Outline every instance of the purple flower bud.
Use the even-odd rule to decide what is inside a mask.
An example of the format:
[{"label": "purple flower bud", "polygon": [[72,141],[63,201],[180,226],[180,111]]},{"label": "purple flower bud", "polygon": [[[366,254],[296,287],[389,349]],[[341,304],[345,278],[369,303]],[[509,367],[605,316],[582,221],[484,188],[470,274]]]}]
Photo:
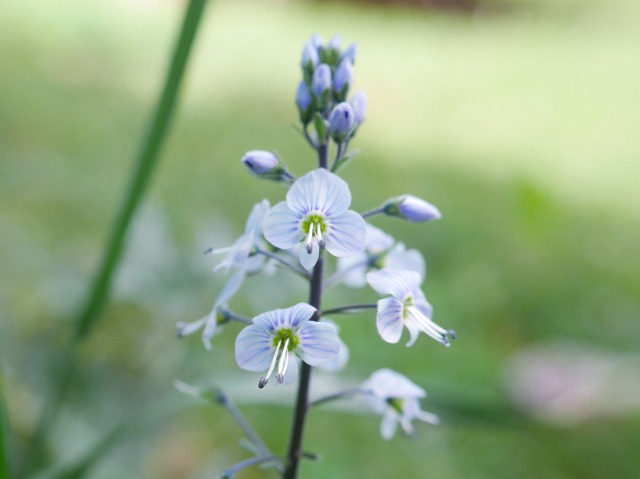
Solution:
[{"label": "purple flower bud", "polygon": [[331,70],[329,66],[325,64],[321,64],[315,69],[313,76],[311,89],[313,94],[318,98],[322,96],[324,92],[330,89],[332,83]]},{"label": "purple flower bud", "polygon": [[301,111],[306,111],[312,103],[312,98],[308,87],[305,81],[301,81],[298,87],[296,95],[296,103]]},{"label": "purple flower bud", "polygon": [[352,106],[345,102],[342,102],[335,106],[330,115],[329,120],[329,131],[334,140],[338,143],[342,143],[352,131],[355,125],[355,120]]},{"label": "purple flower bud", "polygon": [[310,41],[305,44],[303,49],[302,56],[301,65],[303,69],[308,69],[312,70],[319,62],[319,57],[318,52],[315,46]]},{"label": "purple flower bud", "polygon": [[335,73],[334,80],[334,90],[336,94],[342,96],[346,96],[346,91],[353,82],[353,68],[350,60],[344,59],[340,64]]},{"label": "purple flower bud", "polygon": [[334,49],[339,50],[341,46],[342,42],[342,35],[337,34],[339,35],[334,36],[329,42],[327,46],[328,49]]},{"label": "purple flower bud", "polygon": [[362,123],[366,117],[367,103],[367,99],[366,95],[364,91],[359,91],[351,98],[350,102],[353,109],[354,113],[355,120],[358,125]]},{"label": "purple flower bud", "polygon": [[351,61],[352,65],[355,65],[355,62],[357,54],[357,43],[352,43],[344,52],[342,55],[342,60],[343,60],[347,59]]},{"label": "purple flower bud", "polygon": [[441,214],[435,206],[421,199],[411,195],[404,195],[388,200],[383,206],[384,212],[390,216],[397,216],[412,222],[422,222],[441,218]]},{"label": "purple flower bud", "polygon": [[250,172],[256,176],[263,177],[270,179],[281,179],[284,169],[280,159],[274,154],[270,152],[261,150],[253,150],[246,153],[241,160]]},{"label": "purple flower bud", "polygon": [[324,41],[321,36],[317,33],[315,33],[309,41],[314,47],[318,50],[323,47]]}]

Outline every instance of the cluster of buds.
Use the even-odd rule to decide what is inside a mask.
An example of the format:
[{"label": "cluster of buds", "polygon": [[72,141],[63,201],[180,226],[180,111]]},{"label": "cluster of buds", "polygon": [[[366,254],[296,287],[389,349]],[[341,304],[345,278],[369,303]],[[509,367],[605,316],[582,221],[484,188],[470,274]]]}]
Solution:
[{"label": "cluster of buds", "polygon": [[[330,137],[338,146],[347,143],[355,134],[358,128],[365,120],[367,101],[366,94],[362,90],[349,97],[354,80],[354,66],[357,54],[357,44],[352,44],[342,52],[341,47],[342,39],[338,35],[325,45],[320,36],[316,35],[304,45],[301,59],[302,77],[297,89],[296,100],[299,116],[308,139],[315,147],[326,144]],[[308,127],[312,122],[315,129],[315,134],[309,134]],[[340,166],[340,157],[333,170]]]}]

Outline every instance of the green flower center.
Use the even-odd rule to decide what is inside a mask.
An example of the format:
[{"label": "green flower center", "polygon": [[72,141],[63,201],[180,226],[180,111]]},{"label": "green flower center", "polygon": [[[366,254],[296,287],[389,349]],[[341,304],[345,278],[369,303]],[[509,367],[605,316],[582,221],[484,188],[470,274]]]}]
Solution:
[{"label": "green flower center", "polygon": [[319,225],[321,233],[325,233],[327,226],[324,220],[323,216],[316,214],[310,214],[302,223],[302,228],[304,233],[308,235],[310,228],[314,228],[311,231],[312,235],[315,235],[317,230],[317,225]]},{"label": "green flower center", "polygon": [[292,351],[298,346],[299,340],[298,338],[291,329],[280,329],[277,333],[273,340],[273,344],[277,349],[278,345],[281,341],[283,346],[287,339],[289,339],[288,348],[287,346],[288,351]]},{"label": "green flower center", "polygon": [[403,412],[403,406],[404,400],[399,398],[388,398],[386,401],[390,406],[400,414],[404,413]]},{"label": "green flower center", "polygon": [[404,300],[403,307],[403,319],[407,319],[409,314],[409,308],[413,307],[414,305],[414,301],[413,296],[409,296]]}]

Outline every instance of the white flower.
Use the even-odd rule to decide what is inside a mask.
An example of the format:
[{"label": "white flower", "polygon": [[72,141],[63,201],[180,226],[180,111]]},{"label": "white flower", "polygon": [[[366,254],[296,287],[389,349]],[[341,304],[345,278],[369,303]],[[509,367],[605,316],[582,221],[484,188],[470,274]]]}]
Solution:
[{"label": "white flower", "polygon": [[[237,268],[241,268],[249,258],[255,246],[260,246],[262,239],[264,218],[270,207],[269,201],[265,199],[253,206],[245,226],[245,232],[231,246],[218,249],[212,249],[207,252],[214,254],[218,254],[227,253],[222,262],[215,267],[214,271],[224,268],[226,273],[232,267]],[[260,258],[256,261],[252,261],[251,269],[258,269],[264,262],[264,258]]]},{"label": "white flower", "polygon": [[264,223],[264,235],[269,242],[281,249],[289,249],[303,241],[305,247],[300,249],[300,261],[303,267],[308,270],[312,269],[318,260],[320,247],[325,247],[333,256],[342,257],[352,255],[363,251],[365,246],[365,222],[360,215],[348,209],[351,203],[351,196],[347,183],[334,174],[324,169],[318,169],[306,174],[294,183],[287,194],[286,200],[277,204],[267,213]]},{"label": "white flower", "polygon": [[338,274],[345,285],[356,288],[366,286],[366,274],[369,269],[407,270],[417,272],[424,281],[426,267],[424,259],[419,251],[414,249],[407,250],[404,243],[396,243],[393,237],[376,227],[366,223],[366,244],[364,252],[348,257],[338,259]]},{"label": "white flower", "polygon": [[433,310],[420,289],[421,279],[418,273],[411,271],[395,271],[384,269],[379,271],[367,273],[367,282],[377,293],[392,296],[378,301],[377,316],[377,330],[384,341],[391,343],[397,343],[400,339],[404,325],[408,330],[411,337],[406,346],[411,346],[416,341],[420,330],[446,346],[450,346],[449,337],[455,338],[455,332],[443,329],[431,320]]},{"label": "white flower", "polygon": [[202,340],[207,350],[211,350],[211,338],[216,334],[219,318],[219,313],[227,304],[230,299],[237,292],[245,278],[246,273],[245,269],[241,269],[233,275],[225,285],[216,299],[213,307],[209,315],[204,317],[199,320],[191,322],[178,322],[176,325],[179,337],[183,337],[192,334],[204,327],[202,335]]},{"label": "white flower", "polygon": [[[348,362],[350,354],[347,346],[338,334],[337,339],[338,339],[339,347],[338,354],[329,361],[318,366],[318,368],[326,372],[332,373],[336,373],[343,370],[346,366]],[[327,323],[334,326],[336,333],[340,332],[338,325],[333,321],[325,317],[321,317],[321,323]]]},{"label": "white flower", "polygon": [[415,418],[431,424],[439,424],[439,419],[437,415],[420,410],[419,399],[426,396],[426,392],[403,375],[386,368],[374,372],[369,379],[363,383],[362,388],[366,394],[365,399],[373,411],[383,416],[380,428],[381,436],[388,441],[395,433],[398,423],[407,434],[412,434],[414,430],[411,421]]},{"label": "white flower", "polygon": [[[317,310],[304,302],[286,309],[278,309],[258,315],[253,320],[253,324],[242,330],[236,339],[235,348],[236,361],[242,369],[256,372],[268,370],[266,375],[259,380],[259,388],[265,387],[277,364],[276,383],[291,383],[297,376],[297,364],[295,356],[299,356],[303,361],[312,366],[318,366],[331,360],[339,353],[339,343],[335,327],[331,324],[309,321]],[[290,361],[293,352],[294,358]]]}]

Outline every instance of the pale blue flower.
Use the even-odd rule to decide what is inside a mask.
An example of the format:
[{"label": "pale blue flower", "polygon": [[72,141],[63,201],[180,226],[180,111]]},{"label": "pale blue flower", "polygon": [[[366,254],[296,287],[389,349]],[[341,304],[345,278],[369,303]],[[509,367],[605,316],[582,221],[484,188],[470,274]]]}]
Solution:
[{"label": "pale blue flower", "polygon": [[300,303],[292,307],[275,310],[261,314],[253,318],[253,324],[242,330],[236,339],[235,352],[236,360],[240,368],[254,372],[267,371],[266,375],[259,380],[259,388],[264,387],[275,370],[276,383],[292,383],[297,375],[297,367],[296,356],[311,366],[318,366],[331,360],[339,353],[339,344],[336,330],[333,325],[310,320],[317,310],[306,303]]},{"label": "pale blue flower", "polygon": [[364,91],[359,91],[355,94],[354,94],[350,101],[354,113],[354,117],[357,125],[359,125],[364,121],[366,117],[367,105],[367,99],[366,95]]},{"label": "pale blue flower", "polygon": [[357,288],[366,286],[366,273],[371,269],[402,270],[415,271],[420,275],[421,281],[424,281],[426,268],[424,258],[418,250],[412,249],[407,250],[403,242],[396,243],[393,237],[378,228],[366,223],[366,246],[363,252],[352,256],[338,259],[338,273],[341,280],[346,286]]},{"label": "pale blue flower", "polygon": [[211,340],[216,333],[220,321],[224,319],[224,308],[226,308],[228,302],[235,294],[239,289],[242,284],[247,273],[245,269],[239,269],[229,280],[225,285],[219,294],[210,313],[206,316],[196,321],[190,322],[179,322],[176,324],[178,337],[183,337],[194,333],[203,328],[202,340],[207,350],[211,350]]},{"label": "pale blue flower", "polygon": [[337,69],[333,78],[334,92],[338,95],[342,95],[344,98],[345,89],[348,90],[349,86],[353,84],[353,67],[351,61],[348,59],[343,59]]},{"label": "pale blue flower", "polygon": [[438,208],[422,199],[411,195],[402,195],[402,196],[390,199],[383,206],[384,213],[390,216],[397,216],[412,222],[422,222],[442,218],[441,214]]},{"label": "pale blue flower", "polygon": [[332,137],[336,142],[341,143],[345,141],[353,130],[356,125],[353,109],[350,104],[346,102],[343,102],[336,105],[329,116],[329,130]]},{"label": "pale blue flower", "polygon": [[270,207],[269,201],[265,199],[253,206],[245,226],[245,232],[229,247],[208,250],[207,253],[218,254],[225,254],[224,258],[220,264],[214,268],[214,271],[224,268],[226,273],[231,267],[238,268],[242,267],[252,253],[255,246],[259,246],[262,241],[262,236],[263,222]]},{"label": "pale blue flower", "polygon": [[303,242],[305,247],[300,248],[299,256],[302,266],[308,270],[312,269],[318,260],[320,247],[325,247],[333,256],[340,257],[352,255],[363,251],[365,246],[365,222],[359,214],[348,209],[351,203],[351,196],[347,183],[336,175],[324,169],[318,169],[308,173],[296,181],[287,193],[286,200],[277,204],[267,213],[264,223],[264,236],[272,244],[281,249],[289,249]]},{"label": "pale blue flower", "polygon": [[382,415],[382,421],[380,427],[381,436],[386,440],[392,439],[399,423],[407,435],[414,432],[411,420],[418,419],[431,424],[439,424],[439,419],[437,415],[421,410],[419,399],[427,396],[426,392],[403,375],[387,368],[374,372],[367,381],[362,384],[362,389],[367,393],[365,399],[374,412]]},{"label": "pale blue flower", "polygon": [[392,296],[378,301],[377,316],[377,330],[384,341],[391,343],[397,343],[401,337],[403,326],[409,331],[410,339],[406,346],[413,345],[421,331],[425,333],[446,346],[450,346],[449,337],[455,338],[455,332],[443,329],[431,320],[433,310],[420,288],[421,280],[419,273],[411,271],[395,271],[384,269],[383,270],[367,273],[367,280],[370,286],[379,294]]}]

